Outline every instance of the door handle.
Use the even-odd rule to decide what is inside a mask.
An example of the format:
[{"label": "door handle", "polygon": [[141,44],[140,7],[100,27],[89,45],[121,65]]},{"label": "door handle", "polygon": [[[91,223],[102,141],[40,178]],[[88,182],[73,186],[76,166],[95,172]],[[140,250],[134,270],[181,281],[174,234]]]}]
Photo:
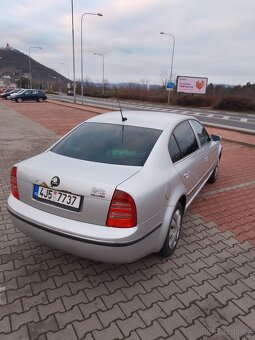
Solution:
[{"label": "door handle", "polygon": [[184,177],[187,179],[189,176],[189,171],[187,171],[184,173]]}]

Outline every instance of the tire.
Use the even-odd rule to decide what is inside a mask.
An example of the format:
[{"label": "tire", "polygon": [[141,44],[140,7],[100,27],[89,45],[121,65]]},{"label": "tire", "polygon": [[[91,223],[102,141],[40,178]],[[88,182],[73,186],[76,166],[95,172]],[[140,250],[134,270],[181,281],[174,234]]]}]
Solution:
[{"label": "tire", "polygon": [[219,170],[219,167],[220,161],[218,158],[218,160],[215,167],[213,172],[209,178],[207,182],[211,184],[216,182]]},{"label": "tire", "polygon": [[167,233],[166,238],[162,247],[159,253],[161,257],[167,257],[171,255],[174,251],[177,245],[179,239],[180,233],[183,214],[183,208],[180,202],[179,201],[173,213],[169,227],[169,229]]},{"label": "tire", "polygon": [[23,101],[22,98],[18,97],[16,100],[16,102],[21,103]]},{"label": "tire", "polygon": [[39,97],[38,100],[38,102],[42,103],[43,102],[43,98]]}]

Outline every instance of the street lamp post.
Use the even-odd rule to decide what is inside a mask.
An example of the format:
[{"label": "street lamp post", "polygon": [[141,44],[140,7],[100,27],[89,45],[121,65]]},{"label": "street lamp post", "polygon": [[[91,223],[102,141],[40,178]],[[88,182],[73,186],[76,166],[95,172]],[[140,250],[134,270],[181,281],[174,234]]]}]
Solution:
[{"label": "street lamp post", "polygon": [[103,16],[103,14],[99,13],[83,13],[81,17],[81,88],[82,104],[83,104],[84,87],[83,70],[83,39],[82,35],[83,31],[82,27],[83,29],[82,23],[83,25],[83,17],[86,15],[90,15]]},{"label": "street lamp post", "polygon": [[104,69],[104,54],[96,53],[93,54],[96,55],[97,55],[102,57],[103,63],[103,71],[102,86],[102,92],[104,95],[105,91],[105,84]]},{"label": "street lamp post", "polygon": [[55,76],[50,77],[52,78],[51,85],[50,91],[51,89],[51,91],[55,91],[55,83],[57,80],[56,81],[57,77]]},{"label": "street lamp post", "polygon": [[2,59],[1,55],[0,58],[1,59]]},{"label": "street lamp post", "polygon": [[[173,41],[172,55],[171,60],[170,76],[169,82],[170,81],[171,83],[172,79],[173,63],[174,58],[175,42],[175,38],[173,34],[162,32],[159,33],[163,35],[167,35],[171,37],[172,37]],[[170,97],[170,90],[168,93],[168,103],[169,105]]]},{"label": "street lamp post", "polygon": [[71,12],[72,28],[72,48],[73,64],[73,83],[74,99],[74,103],[76,103],[76,88],[75,71],[75,56],[74,39],[74,23],[73,6],[73,0],[71,0]]},{"label": "street lamp post", "polygon": [[[68,77],[70,77],[69,70],[69,64],[67,63],[62,62],[60,63],[67,66],[68,81],[67,86],[67,91],[68,91],[70,83],[69,82],[70,78]],[[61,91],[62,89],[62,80],[61,82]]]},{"label": "street lamp post", "polygon": [[30,81],[30,88],[32,88],[32,75],[31,64],[31,60],[30,53],[31,49],[42,49],[42,47],[35,46],[31,46],[30,48],[29,46],[29,65]]},{"label": "street lamp post", "polygon": [[36,84],[35,85],[39,86],[40,82],[39,81],[39,70],[36,68],[31,71],[34,72],[35,75],[34,79],[35,77]]},{"label": "street lamp post", "polygon": [[67,67],[68,81],[70,77],[69,68],[69,64],[62,62],[60,63],[67,66]]}]

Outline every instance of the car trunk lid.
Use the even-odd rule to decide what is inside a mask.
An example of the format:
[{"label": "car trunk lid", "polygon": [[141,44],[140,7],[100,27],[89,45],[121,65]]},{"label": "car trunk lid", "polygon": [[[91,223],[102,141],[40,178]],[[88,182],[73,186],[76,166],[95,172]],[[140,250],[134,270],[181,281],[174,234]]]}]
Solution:
[{"label": "car trunk lid", "polygon": [[[138,172],[142,168],[135,166],[124,166],[93,162],[76,159],[64,156],[49,151],[22,162],[18,166],[18,172],[17,172],[19,192],[21,201],[39,209],[57,215],[89,223],[104,225],[106,221],[110,204],[114,191],[118,185]],[[35,185],[43,187],[50,188],[63,192],[81,196],[81,204],[80,209],[73,211],[62,205],[57,205],[45,200],[43,201],[35,199],[33,195]],[[54,187],[54,180],[59,177],[59,184]]]}]

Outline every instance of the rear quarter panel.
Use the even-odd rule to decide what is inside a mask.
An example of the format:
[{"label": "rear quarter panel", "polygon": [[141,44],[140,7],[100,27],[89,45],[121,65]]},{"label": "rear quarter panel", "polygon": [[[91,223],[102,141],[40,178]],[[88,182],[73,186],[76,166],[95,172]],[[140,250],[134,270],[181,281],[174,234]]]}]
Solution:
[{"label": "rear quarter panel", "polygon": [[147,231],[151,230],[161,223],[162,225],[162,233],[164,238],[168,229],[169,223],[174,209],[181,196],[186,193],[185,187],[182,182],[180,176],[172,164],[168,150],[168,138],[169,134],[164,131],[161,136],[160,140],[156,143],[143,168],[139,172],[129,179],[119,185],[118,189],[128,192],[134,199],[137,207],[137,215],[138,225],[143,224],[143,228],[147,228]]}]

